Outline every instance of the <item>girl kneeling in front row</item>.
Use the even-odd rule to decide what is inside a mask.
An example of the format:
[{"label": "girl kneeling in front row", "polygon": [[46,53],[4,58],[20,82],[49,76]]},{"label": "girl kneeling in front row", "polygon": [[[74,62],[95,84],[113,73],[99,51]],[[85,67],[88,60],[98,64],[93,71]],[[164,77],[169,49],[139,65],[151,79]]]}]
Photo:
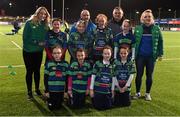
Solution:
[{"label": "girl kneeling in front row", "polygon": [[115,74],[116,78],[115,79],[115,83],[112,84],[115,84],[114,101],[114,105],[117,106],[130,106],[131,103],[130,90],[131,83],[133,79],[133,75],[135,72],[135,67],[134,62],[129,59],[128,58],[129,48],[121,47],[119,51],[120,59],[121,60],[115,60],[114,63],[116,65],[114,71],[115,69]]},{"label": "girl kneeling in front row", "polygon": [[110,61],[112,53],[112,48],[109,46],[105,46],[103,49],[103,55],[102,53],[103,59],[103,60],[98,61],[94,64],[93,71],[91,79],[90,91],[90,95],[92,99],[92,103],[94,107],[95,108],[99,110],[103,110],[111,108],[112,104],[112,86],[113,70],[113,66]]}]

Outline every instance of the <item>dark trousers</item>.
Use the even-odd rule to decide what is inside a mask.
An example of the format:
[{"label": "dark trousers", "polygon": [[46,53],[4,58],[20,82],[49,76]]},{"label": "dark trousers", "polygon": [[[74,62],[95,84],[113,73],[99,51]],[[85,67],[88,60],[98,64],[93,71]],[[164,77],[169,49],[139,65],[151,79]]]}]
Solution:
[{"label": "dark trousers", "polygon": [[26,69],[26,82],[28,93],[28,94],[32,93],[32,75],[34,75],[35,86],[35,90],[39,90],[40,74],[40,70],[42,59],[43,52],[42,51],[40,52],[31,52],[33,53],[23,51],[23,57]]},{"label": "dark trousers", "polygon": [[62,104],[64,97],[64,92],[49,92],[48,106],[48,107],[50,110],[59,109],[62,105]]},{"label": "dark trousers", "polygon": [[95,91],[94,96],[92,99],[92,103],[95,109],[101,110],[105,110],[111,108],[112,106],[112,95],[110,94],[106,94],[96,93]]},{"label": "dark trousers", "polygon": [[70,98],[69,102],[70,100],[70,105],[74,108],[83,108],[83,107],[85,104],[86,94],[84,93],[79,93],[75,91],[73,91],[73,97],[71,98],[70,96],[69,100]]},{"label": "dark trousers", "polygon": [[114,101],[113,105],[114,104],[116,106],[124,107],[125,106],[130,106],[131,104],[131,100],[130,93],[131,92],[127,91],[123,93],[117,92],[115,92]]},{"label": "dark trousers", "polygon": [[145,57],[139,56],[138,58],[137,56],[136,63],[136,67],[137,73],[135,81],[136,85],[136,92],[140,92],[141,85],[142,81],[142,77],[144,72],[144,68],[146,68],[146,93],[150,93],[151,88],[153,80],[152,82],[153,73],[155,64],[155,62],[154,62],[152,57]]}]

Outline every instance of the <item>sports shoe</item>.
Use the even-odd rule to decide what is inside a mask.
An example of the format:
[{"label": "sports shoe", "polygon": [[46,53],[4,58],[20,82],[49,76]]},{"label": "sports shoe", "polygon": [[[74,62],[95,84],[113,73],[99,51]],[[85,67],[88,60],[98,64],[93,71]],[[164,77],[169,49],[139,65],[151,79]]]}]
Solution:
[{"label": "sports shoe", "polygon": [[145,100],[147,101],[151,101],[152,99],[150,95],[150,93],[146,93],[145,96]]},{"label": "sports shoe", "polygon": [[36,90],[35,93],[37,96],[42,96],[42,92],[41,94],[40,90]]},{"label": "sports shoe", "polygon": [[33,97],[32,92],[28,92],[28,95],[27,100],[30,100],[28,101],[33,100]]},{"label": "sports shoe", "polygon": [[47,103],[49,110],[53,110],[54,108],[55,107],[51,104],[53,103]]},{"label": "sports shoe", "polygon": [[136,96],[133,96],[133,99],[139,99],[141,96],[140,92],[139,92],[134,95]]}]

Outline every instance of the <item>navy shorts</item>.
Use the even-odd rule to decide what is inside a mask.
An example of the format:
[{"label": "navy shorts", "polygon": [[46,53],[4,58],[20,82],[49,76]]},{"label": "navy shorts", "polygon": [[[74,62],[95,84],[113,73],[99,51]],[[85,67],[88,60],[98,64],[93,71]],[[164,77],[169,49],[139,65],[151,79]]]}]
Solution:
[{"label": "navy shorts", "polygon": [[112,106],[112,95],[110,94],[106,94],[96,93],[95,91],[94,96],[92,99],[92,103],[95,109],[101,110],[105,110],[111,108]]},{"label": "navy shorts", "polygon": [[122,106],[120,107],[129,106],[131,105],[131,98],[130,93],[131,92],[127,91],[123,93],[117,92],[115,92],[114,100],[113,104],[116,106]]},{"label": "navy shorts", "polygon": [[61,107],[63,100],[64,96],[64,92],[49,92],[48,106],[48,107],[50,110],[59,109]]},{"label": "navy shorts", "polygon": [[71,102],[69,102],[72,108],[82,108],[85,104],[86,94],[84,93],[80,93],[73,91],[73,97],[71,98],[72,97],[68,98],[71,99],[69,101]]}]

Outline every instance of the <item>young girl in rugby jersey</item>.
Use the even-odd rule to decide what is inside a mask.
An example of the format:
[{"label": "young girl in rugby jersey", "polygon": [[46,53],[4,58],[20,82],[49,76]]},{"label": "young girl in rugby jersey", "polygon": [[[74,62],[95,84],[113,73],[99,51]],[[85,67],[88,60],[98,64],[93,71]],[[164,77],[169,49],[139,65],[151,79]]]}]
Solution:
[{"label": "young girl in rugby jersey", "polygon": [[[61,22],[60,19],[53,19],[52,24],[52,28],[53,26],[52,30],[49,30],[46,34],[46,43],[45,47],[46,53],[46,57],[45,68],[48,61],[53,60],[52,51],[52,47],[56,45],[59,45],[62,49],[62,56],[61,56],[62,58],[60,59],[64,60],[65,59],[65,55],[67,48],[67,38],[66,34],[60,31]],[[45,84],[45,83],[48,78],[45,73],[44,75],[44,84],[46,89],[47,89],[46,86],[47,88],[47,84]],[[46,93],[48,91],[45,91],[45,92]]]},{"label": "young girl in rugby jersey", "polygon": [[65,61],[61,59],[62,55],[62,48],[60,46],[56,46],[52,48],[52,54],[53,60],[47,62],[47,67],[45,69],[45,73],[48,77],[48,80],[46,82],[47,85],[46,90],[49,94],[48,104],[48,108],[51,110],[58,109],[60,108],[63,101],[64,94],[65,82],[67,75],[68,67],[68,63]]},{"label": "young girl in rugby jersey", "polygon": [[69,72],[68,83],[68,92],[70,99],[69,101],[72,107],[75,108],[82,108],[84,106],[85,102],[85,98],[89,91],[90,82],[91,74],[91,65],[86,61],[85,60],[86,54],[85,56],[85,51],[82,49],[78,49],[76,53],[76,55],[77,61],[75,61],[72,63],[71,63]]},{"label": "young girl in rugby jersey", "polygon": [[86,59],[90,59],[91,58],[91,54],[90,54],[92,51],[93,42],[92,35],[91,35],[86,32],[85,31],[86,27],[86,23],[82,20],[79,20],[76,25],[77,31],[75,32],[70,33],[69,39],[68,42],[68,50],[70,54],[71,58],[71,62],[75,61],[76,59],[77,61],[76,56],[76,51],[81,48],[82,49],[84,49],[86,53]]},{"label": "young girl in rugby jersey", "polygon": [[130,21],[131,20],[125,19],[122,24],[122,32],[116,35],[114,39],[114,58],[118,58],[119,56],[118,57],[118,52],[119,48],[123,47],[131,49],[130,50],[130,52],[128,58],[131,58],[131,60],[134,60],[135,56],[135,45],[134,47],[135,40],[134,35],[132,33],[131,29],[132,29]]},{"label": "young girl in rugby jersey", "polygon": [[113,69],[113,64],[111,64],[111,61],[110,61],[112,53],[112,48],[109,46],[105,46],[103,49],[103,55],[102,53],[103,59],[103,60],[98,61],[94,64],[93,71],[91,79],[90,91],[90,95],[92,98],[92,103],[94,107],[95,108],[99,110],[103,110],[111,108],[112,104],[112,94],[111,94],[113,89],[112,88]]},{"label": "young girl in rugby jersey", "polygon": [[113,35],[111,29],[107,27],[107,16],[103,14],[98,14],[96,18],[97,27],[95,31],[94,29],[94,37],[93,52],[93,57],[94,63],[98,60],[102,60],[102,51],[104,46],[107,45],[112,46],[112,41]]},{"label": "young girl in rugby jersey", "polygon": [[49,30],[46,35],[46,44],[45,48],[47,57],[48,60],[52,60],[53,59],[52,54],[52,47],[55,45],[59,45],[62,49],[62,59],[64,60],[66,49],[67,51],[67,35],[63,32],[60,31],[61,21],[60,19],[53,19],[52,24],[52,30]]},{"label": "young girl in rugby jersey", "polygon": [[115,60],[114,63],[116,65],[114,71],[115,69],[115,75],[116,79],[114,84],[117,86],[115,86],[114,101],[114,105],[117,106],[130,106],[131,103],[130,90],[131,83],[133,79],[133,75],[135,72],[135,67],[134,62],[128,59],[129,49],[130,48],[121,47],[119,51],[120,60],[118,59]]}]

